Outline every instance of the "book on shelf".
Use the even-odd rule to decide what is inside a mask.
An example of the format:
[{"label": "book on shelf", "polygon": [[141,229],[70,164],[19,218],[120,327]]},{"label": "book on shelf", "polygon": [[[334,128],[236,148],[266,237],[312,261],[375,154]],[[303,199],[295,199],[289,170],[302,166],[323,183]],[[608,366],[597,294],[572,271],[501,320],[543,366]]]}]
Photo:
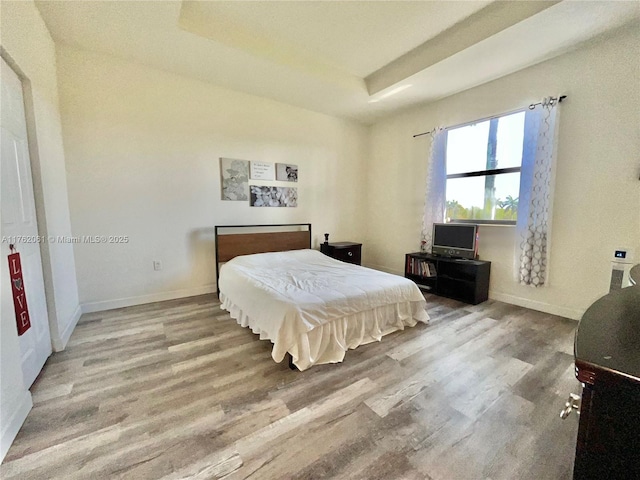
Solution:
[{"label": "book on shelf", "polygon": [[427,265],[428,265],[428,274],[427,276],[431,277],[435,277],[437,274],[436,268],[434,264],[429,262]]},{"label": "book on shelf", "polygon": [[418,276],[425,277],[435,277],[437,273],[436,274],[436,269],[434,264],[428,261],[419,258],[411,257],[409,261],[408,268],[408,273]]}]

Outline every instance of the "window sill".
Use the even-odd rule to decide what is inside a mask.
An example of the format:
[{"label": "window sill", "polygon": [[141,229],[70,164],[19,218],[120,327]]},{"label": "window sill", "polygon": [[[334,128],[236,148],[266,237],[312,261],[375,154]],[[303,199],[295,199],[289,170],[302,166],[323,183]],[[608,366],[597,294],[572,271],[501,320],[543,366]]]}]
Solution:
[{"label": "window sill", "polygon": [[447,223],[456,224],[476,224],[480,226],[509,227],[516,227],[516,221],[506,221],[502,222],[498,221],[498,222],[486,220],[452,220]]}]

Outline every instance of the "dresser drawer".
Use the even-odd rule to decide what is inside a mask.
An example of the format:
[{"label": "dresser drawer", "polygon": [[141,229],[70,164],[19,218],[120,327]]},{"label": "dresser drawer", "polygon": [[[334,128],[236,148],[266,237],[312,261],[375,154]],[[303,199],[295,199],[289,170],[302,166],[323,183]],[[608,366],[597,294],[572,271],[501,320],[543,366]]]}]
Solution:
[{"label": "dresser drawer", "polygon": [[361,265],[361,250],[362,244],[351,242],[334,242],[336,243],[321,244],[321,252],[335,259],[349,263]]}]

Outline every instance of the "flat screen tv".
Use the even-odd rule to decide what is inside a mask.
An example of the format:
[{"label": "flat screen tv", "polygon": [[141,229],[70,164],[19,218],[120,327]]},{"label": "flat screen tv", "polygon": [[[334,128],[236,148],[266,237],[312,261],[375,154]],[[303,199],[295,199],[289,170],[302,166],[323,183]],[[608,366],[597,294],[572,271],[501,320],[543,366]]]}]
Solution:
[{"label": "flat screen tv", "polygon": [[456,258],[476,259],[477,255],[478,225],[474,224],[437,223],[433,225],[433,235],[432,254]]}]

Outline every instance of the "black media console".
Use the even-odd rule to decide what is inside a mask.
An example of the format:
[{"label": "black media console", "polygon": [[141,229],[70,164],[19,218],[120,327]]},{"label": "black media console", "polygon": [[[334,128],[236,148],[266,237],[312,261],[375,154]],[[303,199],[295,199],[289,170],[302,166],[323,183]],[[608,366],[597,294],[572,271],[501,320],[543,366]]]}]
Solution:
[{"label": "black media console", "polygon": [[414,281],[422,288],[432,293],[475,305],[488,299],[491,262],[476,260],[458,259],[418,252],[406,254],[405,267],[405,277]]}]

